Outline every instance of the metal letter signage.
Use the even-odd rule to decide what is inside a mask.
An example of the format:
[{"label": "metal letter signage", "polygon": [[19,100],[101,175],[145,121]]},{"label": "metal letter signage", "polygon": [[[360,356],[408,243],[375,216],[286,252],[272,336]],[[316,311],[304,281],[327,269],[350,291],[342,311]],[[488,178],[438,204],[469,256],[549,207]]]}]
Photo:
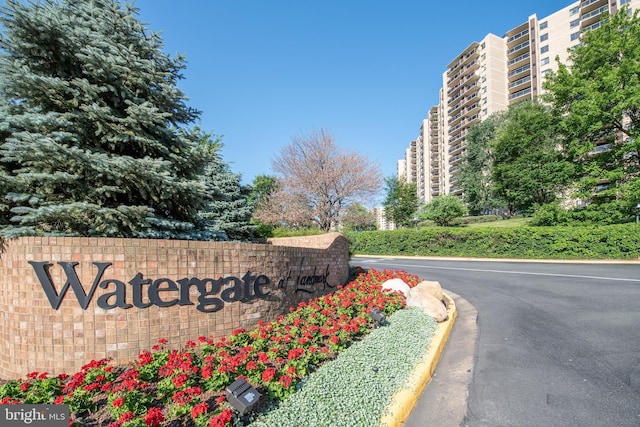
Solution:
[{"label": "metal letter signage", "polygon": [[[266,298],[270,293],[269,287],[271,280],[265,275],[254,276],[249,271],[241,278],[230,276],[216,279],[208,278],[183,278],[176,281],[164,277],[154,280],[143,278],[142,273],[137,273],[128,283],[131,289],[131,296],[127,296],[128,290],[127,283],[116,279],[103,279],[106,269],[113,264],[109,262],[93,262],[98,271],[87,294],[75,270],[78,263],[61,261],[57,263],[63,270],[67,280],[58,292],[54,284],[49,271],[53,264],[43,261],[29,261],[53,309],[58,310],[70,287],[75,295],[81,308],[87,309],[98,287],[110,291],[99,296],[96,303],[102,309],[125,308],[145,308],[155,305],[159,307],[169,307],[175,305],[193,305],[188,292],[194,285],[198,291],[197,310],[208,313],[220,310],[228,303],[239,301],[248,302],[258,298]],[[147,302],[142,301],[146,295]]]}]

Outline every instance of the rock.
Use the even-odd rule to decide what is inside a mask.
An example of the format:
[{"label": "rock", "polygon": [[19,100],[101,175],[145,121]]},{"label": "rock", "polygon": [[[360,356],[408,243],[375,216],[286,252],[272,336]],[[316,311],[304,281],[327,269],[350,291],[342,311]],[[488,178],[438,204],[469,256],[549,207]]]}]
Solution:
[{"label": "rock", "polygon": [[420,293],[425,292],[430,294],[437,298],[437,299],[442,301],[444,299],[442,289],[440,283],[436,281],[425,281],[427,280],[421,282],[415,287],[410,291],[413,292]]},{"label": "rock", "polygon": [[406,297],[408,296],[411,290],[408,284],[401,279],[397,278],[385,281],[382,285],[383,292],[397,291],[401,293]]},{"label": "rock", "polygon": [[444,303],[430,293],[425,291],[413,292],[417,289],[413,287],[406,300],[407,307],[418,307],[423,309],[438,322],[442,322],[448,320],[448,314]]}]

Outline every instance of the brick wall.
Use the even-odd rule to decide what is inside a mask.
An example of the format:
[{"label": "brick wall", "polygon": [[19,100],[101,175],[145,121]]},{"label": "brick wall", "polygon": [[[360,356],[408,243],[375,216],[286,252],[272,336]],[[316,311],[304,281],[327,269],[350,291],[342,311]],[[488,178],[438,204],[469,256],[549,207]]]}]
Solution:
[{"label": "brick wall", "polygon": [[[260,318],[268,322],[304,300],[330,292],[348,279],[348,242],[339,232],[314,238],[273,239],[267,244],[257,244],[139,239],[50,237],[25,237],[7,241],[0,260],[0,378],[20,377],[32,371],[48,372],[53,375],[74,372],[91,359],[112,358],[114,363],[126,363],[135,359],[142,349],[149,349],[161,338],[167,339],[169,348],[179,348],[187,341],[202,336],[226,336],[239,327],[251,328]],[[70,285],[57,310],[53,308],[33,265],[29,261],[49,264],[48,268],[40,267],[41,273],[46,271],[58,296],[68,279],[62,265],[72,266],[87,295],[94,286],[95,293],[84,310]],[[216,298],[223,307],[213,312],[198,311],[200,289],[210,292],[207,298]],[[183,286],[189,278],[213,279],[201,288],[197,285]],[[139,272],[138,281],[150,279],[138,288],[143,293],[135,298],[133,283]],[[155,287],[156,302],[172,306],[152,305],[148,291]],[[201,308],[211,310],[219,306],[202,304]],[[133,305],[128,308],[104,308],[118,305]],[[259,287],[250,286],[259,275]],[[180,293],[182,287],[188,289],[188,294]],[[100,265],[103,275],[97,279]],[[247,271],[252,278],[245,281]]]}]

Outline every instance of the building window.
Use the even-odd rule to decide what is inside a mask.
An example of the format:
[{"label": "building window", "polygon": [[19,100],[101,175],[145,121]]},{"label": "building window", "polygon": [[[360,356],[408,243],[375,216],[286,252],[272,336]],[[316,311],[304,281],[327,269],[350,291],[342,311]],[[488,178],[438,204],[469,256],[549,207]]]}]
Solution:
[{"label": "building window", "polygon": [[549,64],[549,57],[546,57],[541,59],[541,65],[545,65]]},{"label": "building window", "polygon": [[540,30],[542,30],[546,28],[547,28],[548,24],[548,23],[549,22],[545,21],[539,24],[541,25],[539,26]]},{"label": "building window", "polygon": [[580,8],[580,6],[577,6],[570,9],[570,15],[574,15],[578,13]]},{"label": "building window", "polygon": [[485,49],[485,44],[484,41],[481,45],[481,49]]},{"label": "building window", "polygon": [[541,51],[539,52],[544,53],[548,52],[549,48],[549,46],[547,45],[541,47]]},{"label": "building window", "polygon": [[577,39],[579,39],[580,35],[580,34],[579,30],[578,32],[572,33],[571,36],[571,41],[573,41]]},{"label": "building window", "polygon": [[486,76],[482,76],[481,81],[483,84],[486,80]]},{"label": "building window", "polygon": [[540,40],[542,42],[546,41],[548,38],[548,33],[544,33],[546,34],[541,35]]},{"label": "building window", "polygon": [[630,0],[620,0],[620,6],[622,6],[630,2]]},{"label": "building window", "polygon": [[487,109],[483,109],[482,112],[482,113],[485,117],[488,113],[488,110]]},{"label": "building window", "polygon": [[580,24],[580,19],[577,19],[570,22],[570,28],[574,28]]},{"label": "building window", "polygon": [[547,77],[545,76],[551,71],[550,69],[546,69],[542,71],[541,74],[543,77]]},{"label": "building window", "polygon": [[486,97],[484,98],[482,98],[482,104],[486,104],[488,102]]}]

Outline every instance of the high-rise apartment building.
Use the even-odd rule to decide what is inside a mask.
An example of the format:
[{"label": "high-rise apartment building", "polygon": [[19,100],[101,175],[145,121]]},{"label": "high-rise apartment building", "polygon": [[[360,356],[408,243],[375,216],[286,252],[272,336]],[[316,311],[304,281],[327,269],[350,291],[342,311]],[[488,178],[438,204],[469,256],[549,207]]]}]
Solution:
[{"label": "high-rise apartment building", "polygon": [[471,126],[485,120],[493,113],[505,109],[511,104],[535,98],[542,94],[544,77],[551,70],[557,69],[556,56],[564,63],[568,62],[568,50],[579,43],[581,34],[600,27],[603,12],[616,13],[621,6],[629,5],[632,10],[640,8],[640,0],[578,0],[542,19],[535,14],[500,37],[490,33],[478,42],[473,42],[457,55],[447,66],[439,96],[439,103],[430,109],[420,128],[418,136],[405,152],[406,176],[407,182],[416,182],[420,201],[426,203],[441,194],[463,194],[456,173],[466,149],[466,137]]}]

